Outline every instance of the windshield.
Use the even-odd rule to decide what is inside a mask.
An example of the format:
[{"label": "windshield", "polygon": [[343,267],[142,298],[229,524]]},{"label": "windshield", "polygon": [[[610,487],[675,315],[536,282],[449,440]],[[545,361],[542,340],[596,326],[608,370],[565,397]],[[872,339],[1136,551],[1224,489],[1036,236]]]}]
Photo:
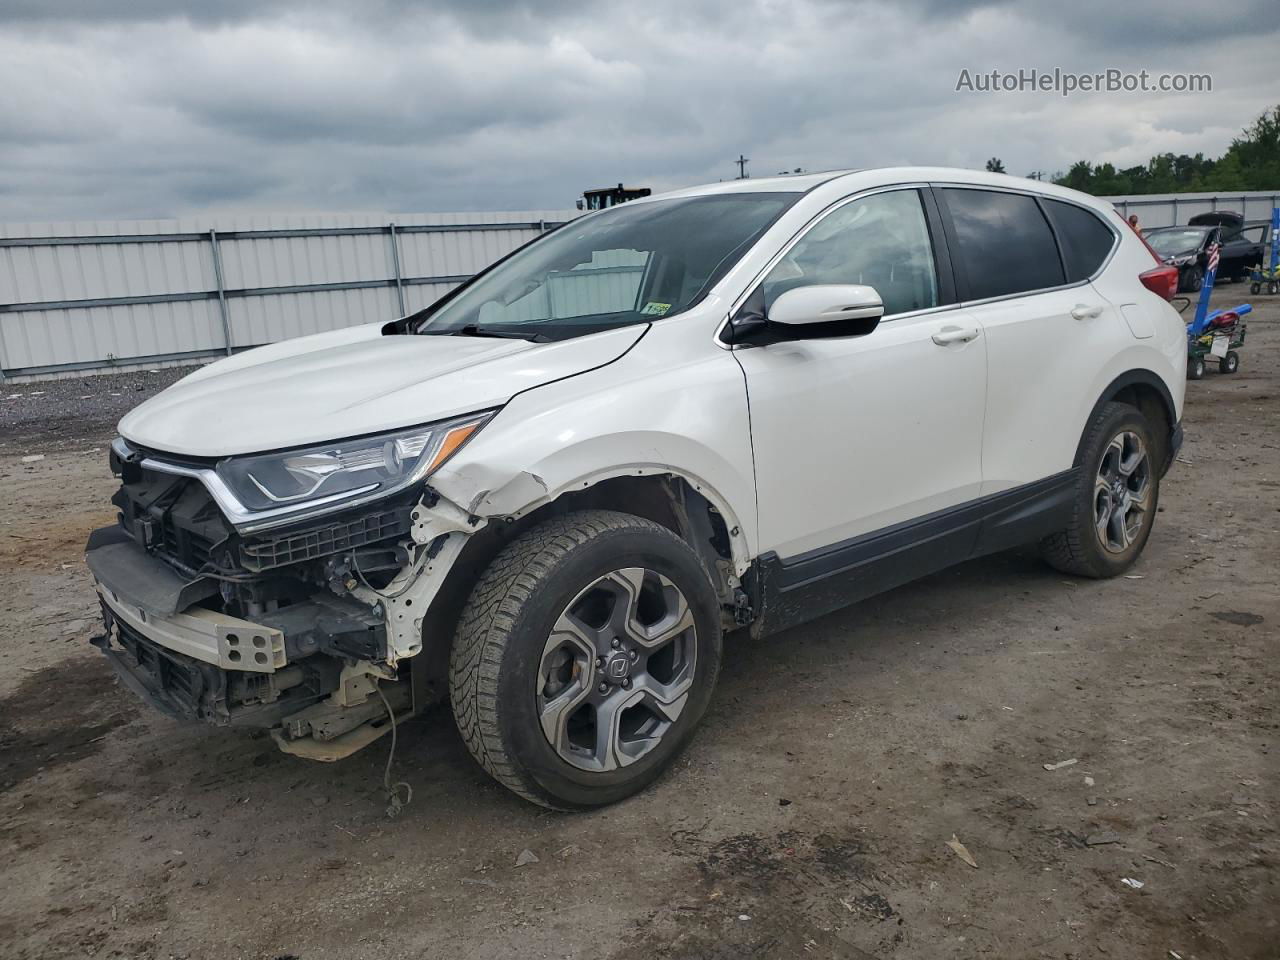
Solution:
[{"label": "windshield", "polygon": [[624,204],[570,223],[512,255],[446,300],[416,316],[418,334],[518,337],[539,340],[559,340],[672,315],[694,305],[764,231],[801,193],[743,193]]},{"label": "windshield", "polygon": [[1171,256],[1198,250],[1207,230],[1202,228],[1199,229],[1183,229],[1153,230],[1146,235],[1146,240],[1155,251],[1162,256]]}]

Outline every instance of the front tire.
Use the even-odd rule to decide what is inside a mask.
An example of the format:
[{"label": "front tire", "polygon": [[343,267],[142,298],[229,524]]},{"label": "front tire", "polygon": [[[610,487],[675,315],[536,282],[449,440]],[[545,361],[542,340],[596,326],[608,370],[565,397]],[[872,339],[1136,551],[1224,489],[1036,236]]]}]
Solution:
[{"label": "front tire", "polygon": [[1219,373],[1226,375],[1230,375],[1236,373],[1239,368],[1239,354],[1235,351],[1228,351],[1219,362]]},{"label": "front tire", "polygon": [[1187,375],[1187,379],[1192,380],[1199,380],[1203,378],[1206,371],[1206,365],[1203,357],[1195,357],[1188,360]]},{"label": "front tire", "polygon": [[651,784],[687,743],[711,699],[721,660],[720,611],[707,571],[691,547],[666,528],[633,515],[595,510],[568,514],[537,525],[509,544],[481,575],[464,610],[450,659],[450,693],[457,726],[471,753],[490,775],[523,798],[553,809],[582,810],[617,802]]},{"label": "front tire", "polygon": [[1094,578],[1116,577],[1130,568],[1144,549],[1153,525],[1159,501],[1160,458],[1163,454],[1163,444],[1158,443],[1149,422],[1139,410],[1126,404],[1108,402],[1095,417],[1082,440],[1072,518],[1067,528],[1044,539],[1041,544],[1042,557],[1053,567],[1066,573]]}]

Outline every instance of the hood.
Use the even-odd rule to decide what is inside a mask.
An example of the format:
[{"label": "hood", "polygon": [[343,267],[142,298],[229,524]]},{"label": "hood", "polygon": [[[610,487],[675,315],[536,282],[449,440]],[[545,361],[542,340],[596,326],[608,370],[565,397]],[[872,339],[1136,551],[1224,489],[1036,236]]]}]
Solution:
[{"label": "hood", "polygon": [[120,434],[132,443],[177,455],[213,458],[292,447],[397,429],[499,406],[519,392],[605,365],[623,355],[648,329],[642,323],[568,340],[540,344],[511,339],[426,335],[383,335],[381,322],[280,342],[218,361],[198,370],[134,409],[119,422]]}]

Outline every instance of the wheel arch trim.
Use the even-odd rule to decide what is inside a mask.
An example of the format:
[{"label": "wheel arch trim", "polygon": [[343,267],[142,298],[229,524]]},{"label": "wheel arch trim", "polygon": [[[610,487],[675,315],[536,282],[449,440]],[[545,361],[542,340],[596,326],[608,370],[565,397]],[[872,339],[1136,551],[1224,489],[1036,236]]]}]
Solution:
[{"label": "wheel arch trim", "polygon": [[712,485],[692,471],[668,464],[652,463],[635,464],[614,466],[589,472],[572,478],[565,478],[507,514],[517,518],[554,503],[566,496],[596,487],[607,481],[623,478],[657,478],[668,477],[684,481],[695,492],[708,501],[721,515],[725,522],[736,574],[741,575],[749,566],[754,556],[741,519],[725,497]]},{"label": "wheel arch trim", "polygon": [[[1181,426],[1172,392],[1164,379],[1155,371],[1145,368],[1133,368],[1114,378],[1103,390],[1081,426],[1080,438],[1073,463],[1078,466],[1082,461],[1085,439],[1089,426],[1098,415],[1105,404],[1113,402],[1128,388],[1144,388],[1154,391],[1162,406],[1168,426],[1168,435],[1163,438],[1168,445],[1169,455],[1167,459],[1171,462],[1181,435]],[[1169,467],[1167,462],[1161,472]]]}]

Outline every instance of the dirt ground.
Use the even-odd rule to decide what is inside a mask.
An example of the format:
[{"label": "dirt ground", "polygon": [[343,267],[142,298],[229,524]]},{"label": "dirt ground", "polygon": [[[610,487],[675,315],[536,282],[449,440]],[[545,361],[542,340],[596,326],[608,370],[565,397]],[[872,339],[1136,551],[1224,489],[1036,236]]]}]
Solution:
[{"label": "dirt ground", "polygon": [[[265,737],[178,725],[137,704],[89,644],[97,612],[81,552],[87,530],[111,521],[105,451],[109,421],[55,428],[43,460],[38,429],[0,447],[0,572],[0,958],[94,957],[295,960],[350,958],[920,958],[1280,958],[1280,587],[1280,302],[1259,297],[1240,373],[1189,384],[1184,452],[1163,487],[1162,515],[1133,577],[1093,583],[1058,576],[1027,551],[976,561],[762,643],[730,637],[721,684],[700,734],[673,771],[642,796],[603,812],[568,817],[532,807],[491,782],[469,758],[443,709],[403,726],[394,767],[414,795],[398,818],[388,819],[380,786],[388,742],[331,767],[281,755]],[[955,836],[974,857],[976,870],[946,845]],[[1221,290],[1219,304],[1242,299],[1239,286]]]}]

